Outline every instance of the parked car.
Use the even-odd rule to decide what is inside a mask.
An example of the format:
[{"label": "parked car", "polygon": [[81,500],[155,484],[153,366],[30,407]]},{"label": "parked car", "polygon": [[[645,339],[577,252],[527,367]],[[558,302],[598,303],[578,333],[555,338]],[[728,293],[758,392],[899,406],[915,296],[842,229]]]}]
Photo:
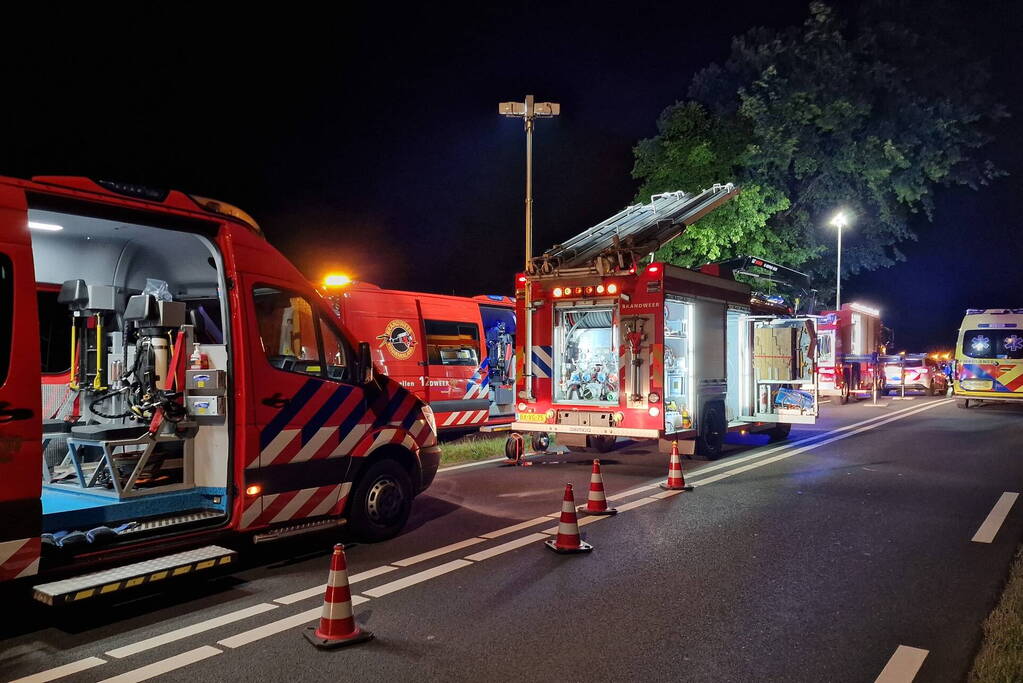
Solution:
[{"label": "parked car", "polygon": [[903,370],[904,370],[905,392],[920,391],[933,396],[947,393],[948,380],[946,375],[939,366],[938,362],[923,354],[907,354],[900,360],[886,362],[884,368],[886,393],[893,394],[901,393],[903,386]]}]

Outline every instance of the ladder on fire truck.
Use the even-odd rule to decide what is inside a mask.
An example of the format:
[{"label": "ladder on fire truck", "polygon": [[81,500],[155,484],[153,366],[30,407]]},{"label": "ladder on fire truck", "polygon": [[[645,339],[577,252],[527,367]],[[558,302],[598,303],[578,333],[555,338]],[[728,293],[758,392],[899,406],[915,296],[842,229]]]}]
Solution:
[{"label": "ladder on fire truck", "polygon": [[615,215],[560,244],[555,245],[533,260],[531,273],[544,275],[578,268],[593,269],[600,274],[630,269],[644,256],[655,251],[680,235],[691,225],[735,196],[740,191],[733,183],[715,185],[695,195],[679,191],[653,195],[649,204],[632,205]]}]

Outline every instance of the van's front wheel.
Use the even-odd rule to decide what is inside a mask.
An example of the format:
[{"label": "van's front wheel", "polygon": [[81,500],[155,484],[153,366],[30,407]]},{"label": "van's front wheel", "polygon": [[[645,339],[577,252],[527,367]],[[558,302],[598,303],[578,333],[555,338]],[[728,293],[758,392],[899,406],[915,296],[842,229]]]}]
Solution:
[{"label": "van's front wheel", "polygon": [[349,504],[349,522],[354,533],[364,540],[372,542],[387,540],[397,535],[405,525],[410,515],[413,495],[411,480],[404,468],[393,459],[383,458],[369,463],[359,480]]}]

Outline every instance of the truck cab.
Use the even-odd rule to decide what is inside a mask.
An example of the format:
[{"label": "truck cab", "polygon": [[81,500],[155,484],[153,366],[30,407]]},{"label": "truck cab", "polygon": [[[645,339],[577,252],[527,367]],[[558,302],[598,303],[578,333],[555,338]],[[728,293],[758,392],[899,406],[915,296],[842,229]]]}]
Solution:
[{"label": "truck cab", "polygon": [[[368,348],[350,336],[299,271],[265,240],[257,224],[241,210],[223,203],[182,193],[79,178],[45,177],[27,181],[0,177],[0,335],[0,509],[7,513],[0,534],[0,581],[49,574],[68,576],[134,559],[181,551],[207,568],[232,555],[205,544],[237,531],[263,541],[349,522],[360,535],[374,541],[398,534],[408,516],[414,496],[430,485],[439,461],[432,411],[399,384],[374,372]],[[97,590],[71,580],[74,590],[37,587],[37,597],[50,602],[89,598]]]}]

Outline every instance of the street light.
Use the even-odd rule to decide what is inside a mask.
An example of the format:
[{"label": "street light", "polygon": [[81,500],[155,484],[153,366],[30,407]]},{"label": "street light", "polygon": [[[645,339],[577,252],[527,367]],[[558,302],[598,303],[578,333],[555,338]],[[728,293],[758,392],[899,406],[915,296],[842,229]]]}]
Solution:
[{"label": "street light", "polygon": [[846,214],[842,211],[838,211],[828,223],[837,229],[837,260],[836,283],[836,311],[841,309],[840,289],[841,277],[841,259],[842,237],[842,231],[848,224],[848,220]]},{"label": "street light", "polygon": [[[551,102],[536,103],[533,95],[527,95],[524,102],[505,102],[499,104],[499,114],[508,117],[521,117],[524,121],[526,136],[526,188],[525,211],[525,273],[531,272],[532,248],[532,137],[535,117],[548,118],[560,115],[560,104]],[[532,318],[533,308],[531,300],[531,284],[528,278],[525,283],[524,302],[525,307],[524,354],[524,366],[523,377],[525,385],[524,395],[518,397],[530,401],[534,400],[533,391],[532,332]]]}]

